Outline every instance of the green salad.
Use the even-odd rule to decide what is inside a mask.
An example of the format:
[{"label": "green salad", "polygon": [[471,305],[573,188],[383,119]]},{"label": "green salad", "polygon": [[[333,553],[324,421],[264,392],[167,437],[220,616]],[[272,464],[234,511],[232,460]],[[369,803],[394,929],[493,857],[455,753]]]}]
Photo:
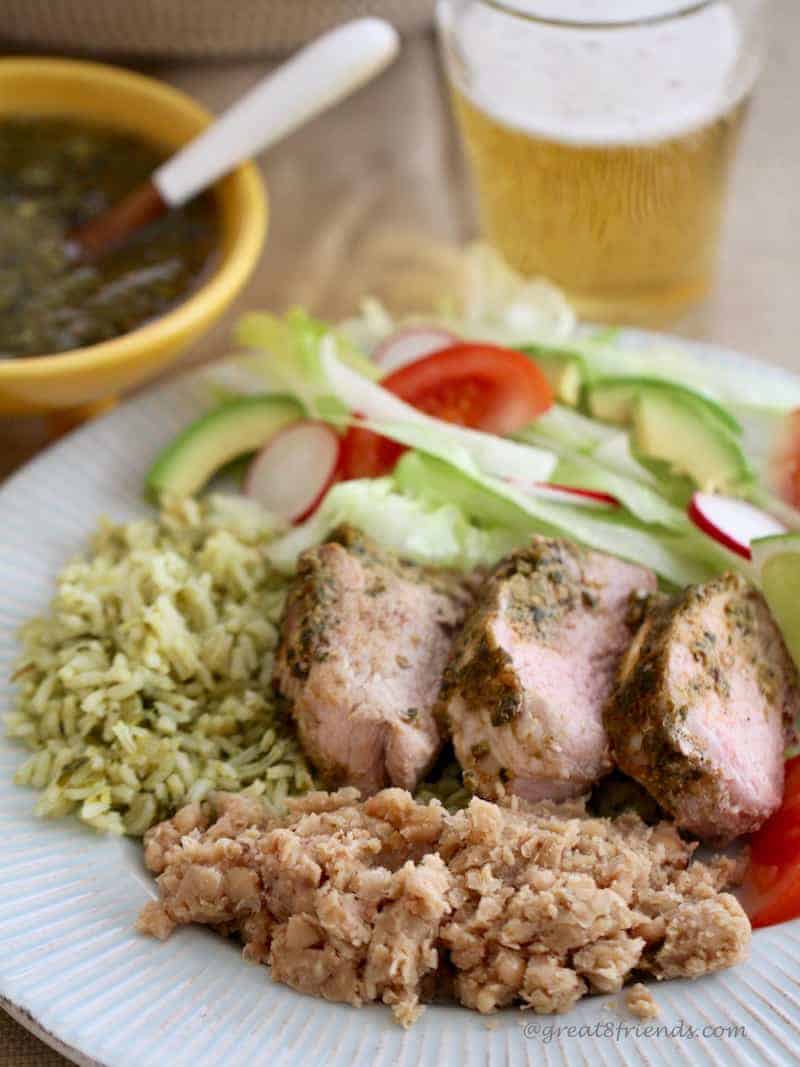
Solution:
[{"label": "green salad", "polygon": [[296,308],[284,315],[249,314],[238,324],[237,339],[244,351],[213,372],[209,411],[166,448],[147,475],[149,495],[198,493],[220,471],[247,456],[242,489],[286,524],[268,550],[274,567],[291,573],[300,552],[321,541],[341,522],[350,522],[405,557],[424,564],[458,568],[489,566],[536,533],[562,536],[652,568],[666,589],[703,581],[731,569],[759,581],[751,545],[800,530],[792,493],[792,411],[800,405],[800,380],[757,370],[745,360],[720,363],[661,337],[581,328],[561,294],[549,285],[516,277],[482,245],[470,252],[468,279],[460,306],[396,322],[377,302],[367,300],[359,316],[333,327]]}]

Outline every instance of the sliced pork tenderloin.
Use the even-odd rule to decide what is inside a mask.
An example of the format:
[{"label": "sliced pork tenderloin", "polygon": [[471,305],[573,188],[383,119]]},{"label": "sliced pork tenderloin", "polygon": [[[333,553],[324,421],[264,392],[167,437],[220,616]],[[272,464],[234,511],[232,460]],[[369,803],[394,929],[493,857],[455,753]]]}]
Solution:
[{"label": "sliced pork tenderloin", "polygon": [[701,586],[692,587],[651,611],[622,662],[616,686],[603,716],[616,762],[622,770],[640,782],[681,827],[705,839],[720,843],[758,828],[782,801],[784,748],[791,735],[800,700],[798,674],[762,595],[740,575],[728,574]]},{"label": "sliced pork tenderloin", "polygon": [[287,598],[274,674],[275,687],[287,701],[306,752],[327,785],[354,785],[366,796],[389,784],[412,790],[432,765],[441,746],[440,732],[432,713],[452,639],[471,598],[465,582],[445,573],[432,573],[394,558],[356,530],[343,526],[324,544],[303,554]]},{"label": "sliced pork tenderloin", "polygon": [[642,601],[656,591],[656,578],[649,570],[565,541],[537,537],[532,544],[503,560],[485,582],[451,654],[436,712],[450,731],[467,783],[485,798],[499,798],[509,792],[531,801],[568,798],[581,794],[612,767],[601,711],[611,688],[619,659],[630,641]]}]

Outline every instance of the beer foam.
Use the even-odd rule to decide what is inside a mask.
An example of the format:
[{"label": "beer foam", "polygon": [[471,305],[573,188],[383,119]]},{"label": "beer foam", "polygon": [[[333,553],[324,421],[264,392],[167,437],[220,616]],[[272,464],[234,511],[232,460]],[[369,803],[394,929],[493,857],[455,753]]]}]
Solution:
[{"label": "beer foam", "polygon": [[[593,23],[579,27],[540,22],[475,2],[449,21],[446,10],[441,14],[445,39],[450,42],[451,68],[459,89],[496,120],[529,134],[564,143],[591,145],[646,144],[680,136],[708,124],[727,112],[749,92],[757,74],[757,52],[743,49],[742,31],[728,4],[719,1],[677,18],[635,25],[598,27],[601,6],[608,17],[610,5],[594,0],[575,0],[571,3],[534,3],[517,0],[515,6],[547,18],[547,9],[557,10],[559,18]],[[614,18],[654,18],[677,6],[649,0],[628,0],[613,6]]]},{"label": "beer foam", "polygon": [[501,5],[541,19],[551,19],[563,22],[572,21],[607,25],[638,20],[646,20],[672,16],[698,5],[696,0],[642,0],[594,0],[496,0]]}]

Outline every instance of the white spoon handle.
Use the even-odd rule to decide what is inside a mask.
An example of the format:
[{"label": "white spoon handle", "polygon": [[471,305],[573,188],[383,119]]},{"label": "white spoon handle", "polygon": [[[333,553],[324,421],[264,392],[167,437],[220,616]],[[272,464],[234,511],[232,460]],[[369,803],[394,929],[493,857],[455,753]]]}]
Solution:
[{"label": "white spoon handle", "polygon": [[160,166],[153,175],[153,181],[165,202],[173,207],[183,204],[245,159],[265,149],[363,85],[387,66],[397,54],[399,42],[398,34],[389,23],[377,18],[363,18],[348,23],[324,35],[301,50],[287,62],[257,84],[200,135]]}]

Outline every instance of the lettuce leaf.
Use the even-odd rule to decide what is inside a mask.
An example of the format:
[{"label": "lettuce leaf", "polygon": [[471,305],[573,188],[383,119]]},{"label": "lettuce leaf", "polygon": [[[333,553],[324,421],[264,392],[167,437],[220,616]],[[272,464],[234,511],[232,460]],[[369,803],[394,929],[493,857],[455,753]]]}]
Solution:
[{"label": "lettuce leaf", "polygon": [[363,479],[340,483],[332,488],[319,508],[309,520],[268,545],[265,552],[277,570],[293,572],[299,553],[325,540],[339,524],[347,522],[357,527],[376,540],[380,545],[420,564],[468,570],[481,566],[491,566],[526,539],[525,534],[515,530],[494,525],[483,526],[473,523],[452,503],[432,502],[424,497],[401,493],[392,477],[377,479]]},{"label": "lettuce leaf", "polygon": [[560,289],[541,278],[526,279],[511,268],[490,245],[476,242],[466,251],[464,259],[464,278],[459,319],[467,337],[476,336],[475,331],[488,331],[491,337],[508,344],[527,339],[547,344],[556,344],[570,336],[574,331],[576,321],[574,312]]},{"label": "lettuce leaf", "polygon": [[540,415],[530,424],[514,435],[515,439],[540,445],[544,443],[556,449],[566,446],[573,450],[592,452],[598,447],[611,440],[620,433],[619,428],[598,421],[560,404],[553,404],[551,408]]},{"label": "lettuce leaf", "polygon": [[510,485],[460,463],[448,463],[436,457],[412,452],[402,457],[394,473],[395,482],[401,489],[431,502],[448,501],[475,523],[500,525],[528,536],[536,532],[578,541],[589,547],[650,567],[667,585],[679,587],[706,580],[731,567],[749,571],[743,561],[715,545],[711,540],[691,531],[684,533],[644,526],[626,516],[604,513],[602,517],[589,509],[532,498]]},{"label": "lettuce leaf", "polygon": [[260,381],[262,392],[265,384],[291,392],[303,406],[310,416],[333,420],[347,417],[350,411],[332,392],[320,357],[325,340],[342,363],[367,380],[376,380],[380,375],[378,368],[326,324],[312,317],[300,308],[294,308],[282,318],[268,313],[259,312],[246,315],[239,321],[236,331],[236,341],[256,351],[238,361],[239,377],[243,373]]},{"label": "lettuce leaf", "polygon": [[447,269],[437,269],[441,284],[436,290],[444,296],[416,314],[394,318],[378,300],[370,298],[363,301],[360,314],[341,323],[340,332],[366,352],[372,352],[379,343],[396,330],[414,325],[441,326],[466,339],[487,341],[513,346],[533,341],[543,345],[559,345],[574,334],[576,322],[575,314],[561,290],[545,280],[524,278],[506,264],[494,249],[484,243],[473,243],[456,256],[448,255]]},{"label": "lettuce leaf", "polygon": [[688,523],[685,512],[666,501],[657,491],[638,481],[609,469],[588,455],[563,453],[560,458],[553,476],[554,482],[578,488],[608,493],[616,497],[627,510],[643,523],[662,526],[677,530],[686,530]]},{"label": "lettuce leaf", "polygon": [[569,409],[555,405],[516,437],[534,444],[550,444],[559,459],[551,479],[555,483],[612,494],[635,517],[645,523],[659,525],[678,530],[686,530],[688,523],[684,510],[676,507],[663,495],[662,486],[653,474],[635,460],[631,452],[627,433],[619,428],[604,425]]},{"label": "lettuce leaf", "polygon": [[623,337],[573,336],[566,347],[572,347],[583,359],[591,378],[624,375],[658,378],[689,387],[730,408],[732,414],[741,419],[748,409],[775,414],[800,406],[800,378],[774,366],[757,367],[738,353],[706,345],[706,351],[683,349],[669,337],[638,331],[628,331]]}]

